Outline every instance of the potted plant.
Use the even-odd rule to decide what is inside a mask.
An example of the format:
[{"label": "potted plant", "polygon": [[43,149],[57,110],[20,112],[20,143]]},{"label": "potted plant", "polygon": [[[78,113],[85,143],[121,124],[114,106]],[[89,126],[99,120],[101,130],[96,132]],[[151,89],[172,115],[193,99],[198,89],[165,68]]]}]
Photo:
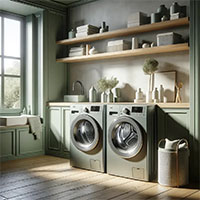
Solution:
[{"label": "potted plant", "polygon": [[[111,79],[106,79],[105,77],[101,79],[97,82],[97,85],[98,89],[101,93],[101,102],[112,102],[113,100],[113,94],[111,90],[117,85],[119,81],[118,82],[117,78],[111,77]],[[106,94],[106,92],[108,89],[108,94]]]},{"label": "potted plant", "polygon": [[158,69],[158,63],[159,65],[158,61],[152,58],[147,58],[144,63],[143,68],[144,73],[148,75],[149,75],[149,83],[147,95],[147,102],[151,102],[152,100],[153,83],[153,82],[155,70],[156,72]]}]

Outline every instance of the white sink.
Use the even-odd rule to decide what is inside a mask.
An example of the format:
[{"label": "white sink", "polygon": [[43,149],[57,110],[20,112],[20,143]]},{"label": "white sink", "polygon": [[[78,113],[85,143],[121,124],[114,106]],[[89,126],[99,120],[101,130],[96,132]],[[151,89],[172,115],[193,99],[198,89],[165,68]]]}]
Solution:
[{"label": "white sink", "polygon": [[86,99],[85,95],[64,95],[64,102],[82,102],[86,101]]},{"label": "white sink", "polygon": [[11,126],[22,125],[26,125],[27,123],[27,117],[23,116],[3,116],[1,117],[0,118],[0,126]]}]

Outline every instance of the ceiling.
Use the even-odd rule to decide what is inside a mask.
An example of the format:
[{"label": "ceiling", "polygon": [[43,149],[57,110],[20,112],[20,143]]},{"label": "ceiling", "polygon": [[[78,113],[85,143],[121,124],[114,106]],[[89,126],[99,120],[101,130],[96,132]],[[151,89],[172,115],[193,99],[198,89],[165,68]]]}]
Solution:
[{"label": "ceiling", "polygon": [[8,0],[0,0],[0,10],[1,10],[17,14],[27,16],[25,15],[29,15],[35,13],[36,13],[42,10],[41,8],[31,6],[24,4],[20,4],[22,3],[15,2]]},{"label": "ceiling", "polygon": [[66,6],[67,7],[71,7],[84,4],[89,3],[93,1],[97,1],[95,0],[42,0],[44,1],[54,3],[60,5]]},{"label": "ceiling", "polygon": [[26,15],[34,13],[38,11],[38,9],[47,9],[56,12],[61,13],[65,15],[66,13],[66,9],[68,8],[77,6],[92,2],[98,0],[0,0],[1,1],[0,6],[0,10],[5,10],[11,12],[18,13],[16,14]]}]

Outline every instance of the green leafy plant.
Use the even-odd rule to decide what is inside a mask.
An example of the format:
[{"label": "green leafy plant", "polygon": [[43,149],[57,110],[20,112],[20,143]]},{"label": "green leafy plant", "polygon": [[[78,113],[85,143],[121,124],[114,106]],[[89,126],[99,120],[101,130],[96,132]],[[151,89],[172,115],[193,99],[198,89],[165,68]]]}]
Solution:
[{"label": "green leafy plant", "polygon": [[146,74],[150,75],[154,73],[154,72],[158,70],[158,63],[159,65],[158,61],[152,58],[147,58],[149,59],[146,59],[143,66],[143,70]]},{"label": "green leafy plant", "polygon": [[153,89],[153,76],[156,70],[157,72],[158,68],[158,63],[159,65],[158,61],[152,58],[147,58],[144,63],[143,68],[144,73],[148,75],[150,75],[149,84],[149,91],[152,91]]},{"label": "green leafy plant", "polygon": [[119,82],[116,77],[114,78],[115,77],[111,77],[111,79],[108,79],[107,82],[108,89],[111,89],[115,87]]},{"label": "green leafy plant", "polygon": [[101,79],[97,82],[97,87],[100,92],[104,92],[108,89],[111,89],[115,87],[119,82],[117,79],[118,78],[111,77],[111,79],[106,79],[105,77]]}]

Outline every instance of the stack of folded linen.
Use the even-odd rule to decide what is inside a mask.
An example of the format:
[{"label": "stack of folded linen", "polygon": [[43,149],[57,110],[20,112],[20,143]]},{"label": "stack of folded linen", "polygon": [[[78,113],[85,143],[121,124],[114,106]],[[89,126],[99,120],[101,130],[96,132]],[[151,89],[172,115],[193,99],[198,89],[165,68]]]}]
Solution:
[{"label": "stack of folded linen", "polygon": [[77,27],[77,31],[76,36],[77,38],[82,37],[88,36],[89,35],[94,34],[99,32],[99,28],[95,26],[89,24],[85,24],[87,25],[84,25]]},{"label": "stack of folded linen", "polygon": [[72,47],[69,52],[69,57],[81,56],[86,55],[86,50],[85,46],[81,45],[83,46],[77,47]]}]

